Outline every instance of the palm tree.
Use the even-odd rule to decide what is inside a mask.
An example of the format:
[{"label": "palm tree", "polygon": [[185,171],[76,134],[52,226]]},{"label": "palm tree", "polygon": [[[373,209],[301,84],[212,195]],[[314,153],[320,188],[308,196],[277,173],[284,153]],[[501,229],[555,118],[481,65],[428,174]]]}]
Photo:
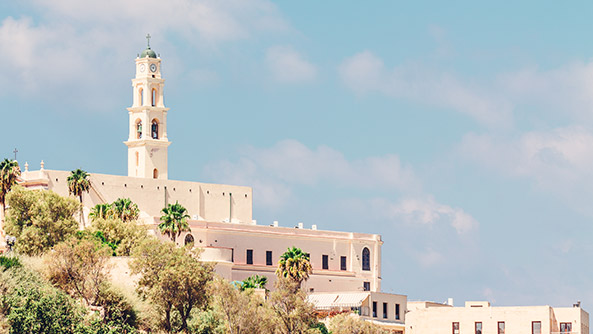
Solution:
[{"label": "palm tree", "polygon": [[4,159],[4,161],[0,162],[0,201],[4,213],[6,204],[5,201],[8,193],[11,189],[17,182],[17,180],[21,173],[17,160]]},{"label": "palm tree", "polygon": [[123,221],[126,222],[138,219],[139,215],[139,210],[137,205],[128,198],[118,198],[111,206],[115,217],[119,218]]},{"label": "palm tree", "polygon": [[166,207],[162,209],[163,216],[160,217],[161,222],[158,226],[161,232],[162,233],[169,236],[174,243],[176,239],[183,231],[190,231],[189,225],[187,221],[190,217],[187,213],[187,209],[181,205],[177,202],[174,204],[170,204]]},{"label": "palm tree", "polygon": [[82,207],[82,203],[83,201],[82,196],[84,192],[88,192],[90,187],[89,174],[85,171],[81,169],[73,170],[67,180],[69,191],[69,193],[78,197],[80,201],[80,220],[84,226]]},{"label": "palm tree", "polygon": [[301,282],[308,279],[310,274],[312,273],[312,267],[309,259],[309,255],[305,253],[299,248],[291,247],[280,257],[276,273],[279,278],[287,278],[300,286]]},{"label": "palm tree", "polygon": [[249,277],[242,281],[240,288],[242,291],[248,289],[265,289],[265,285],[267,284],[267,277],[259,275],[256,274]]},{"label": "palm tree", "polygon": [[111,215],[112,208],[111,204],[106,203],[104,204],[98,204],[94,206],[89,214],[89,219],[90,217],[93,221],[97,219],[106,219],[110,217]]}]

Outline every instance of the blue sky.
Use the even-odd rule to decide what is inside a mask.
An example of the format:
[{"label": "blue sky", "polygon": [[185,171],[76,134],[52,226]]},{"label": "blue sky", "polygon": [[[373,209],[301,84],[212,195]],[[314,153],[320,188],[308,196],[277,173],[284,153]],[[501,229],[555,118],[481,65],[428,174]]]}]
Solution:
[{"label": "blue sky", "polygon": [[147,0],[84,2],[73,0],[0,2],[0,100],[3,105],[0,156],[10,157],[15,146],[19,149],[18,160],[36,169],[43,158],[48,169],[72,170],[79,167],[97,173],[126,174],[127,107],[131,105],[131,79],[134,74],[134,57],[144,49],[146,32],[153,36],[151,46],[161,55],[166,82],[165,103],[169,108],[169,178],[254,186],[254,218],[263,225],[277,219],[285,226],[316,224],[323,229],[378,233],[383,236],[383,290],[407,294],[411,300],[488,300],[498,305],[547,304],[566,307],[581,299],[586,309],[593,299],[591,258],[593,227],[593,45],[590,41],[591,3],[523,2],[519,4],[479,4],[469,1],[407,3],[391,1],[367,3],[338,1],[312,2]]}]

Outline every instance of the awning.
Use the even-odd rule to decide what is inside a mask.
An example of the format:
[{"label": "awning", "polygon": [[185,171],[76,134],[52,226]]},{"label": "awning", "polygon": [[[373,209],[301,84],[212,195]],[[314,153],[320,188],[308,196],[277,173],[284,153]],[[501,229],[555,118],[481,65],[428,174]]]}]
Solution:
[{"label": "awning", "polygon": [[308,296],[308,302],[312,303],[315,307],[317,309],[331,309],[334,301],[338,298],[338,294],[312,294]]},{"label": "awning", "polygon": [[325,310],[339,308],[343,308],[360,307],[370,294],[371,293],[328,293],[310,294],[308,297],[308,301],[314,305],[316,309],[321,310]]}]

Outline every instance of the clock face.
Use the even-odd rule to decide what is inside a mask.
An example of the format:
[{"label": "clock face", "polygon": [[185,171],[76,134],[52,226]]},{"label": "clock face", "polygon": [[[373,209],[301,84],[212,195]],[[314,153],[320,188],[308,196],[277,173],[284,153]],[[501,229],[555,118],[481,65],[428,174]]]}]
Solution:
[{"label": "clock face", "polygon": [[139,67],[140,72],[144,72],[146,69],[146,68],[145,64],[141,64]]},{"label": "clock face", "polygon": [[150,67],[151,72],[155,72],[157,68],[156,64],[151,64]]}]

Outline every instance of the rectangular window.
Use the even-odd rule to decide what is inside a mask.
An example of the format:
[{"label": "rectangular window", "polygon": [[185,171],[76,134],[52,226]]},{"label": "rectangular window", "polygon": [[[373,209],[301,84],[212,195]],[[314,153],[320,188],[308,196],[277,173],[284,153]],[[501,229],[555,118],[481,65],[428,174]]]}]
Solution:
[{"label": "rectangular window", "polygon": [[246,264],[253,264],[253,250],[251,249],[247,249],[246,254]]},{"label": "rectangular window", "polygon": [[374,300],[372,304],[373,312],[373,317],[377,317],[377,302],[375,301]]},{"label": "rectangular window", "polygon": [[271,266],[273,265],[273,256],[272,251],[266,251],[266,265]]},{"label": "rectangular window", "polygon": [[322,255],[322,269],[329,269],[329,256],[327,255]]},{"label": "rectangular window", "polygon": [[475,322],[475,334],[482,334],[482,322]]},{"label": "rectangular window", "polygon": [[395,318],[396,320],[400,320],[400,304],[395,304]]},{"label": "rectangular window", "polygon": [[560,333],[571,333],[572,331],[572,323],[560,323]]},{"label": "rectangular window", "polygon": [[370,291],[370,282],[363,282],[363,290],[366,291]]},{"label": "rectangular window", "polygon": [[388,314],[387,309],[388,307],[387,306],[388,304],[384,302],[383,305],[383,318],[386,319]]},{"label": "rectangular window", "polygon": [[541,322],[539,321],[533,321],[532,324],[532,334],[541,334]]},{"label": "rectangular window", "polygon": [[459,322],[453,322],[452,325],[452,334],[460,334],[460,329]]},{"label": "rectangular window", "polygon": [[340,269],[344,271],[347,270],[347,257],[345,256],[341,256],[340,261]]},{"label": "rectangular window", "polygon": [[498,334],[505,334],[505,322],[498,322]]}]

